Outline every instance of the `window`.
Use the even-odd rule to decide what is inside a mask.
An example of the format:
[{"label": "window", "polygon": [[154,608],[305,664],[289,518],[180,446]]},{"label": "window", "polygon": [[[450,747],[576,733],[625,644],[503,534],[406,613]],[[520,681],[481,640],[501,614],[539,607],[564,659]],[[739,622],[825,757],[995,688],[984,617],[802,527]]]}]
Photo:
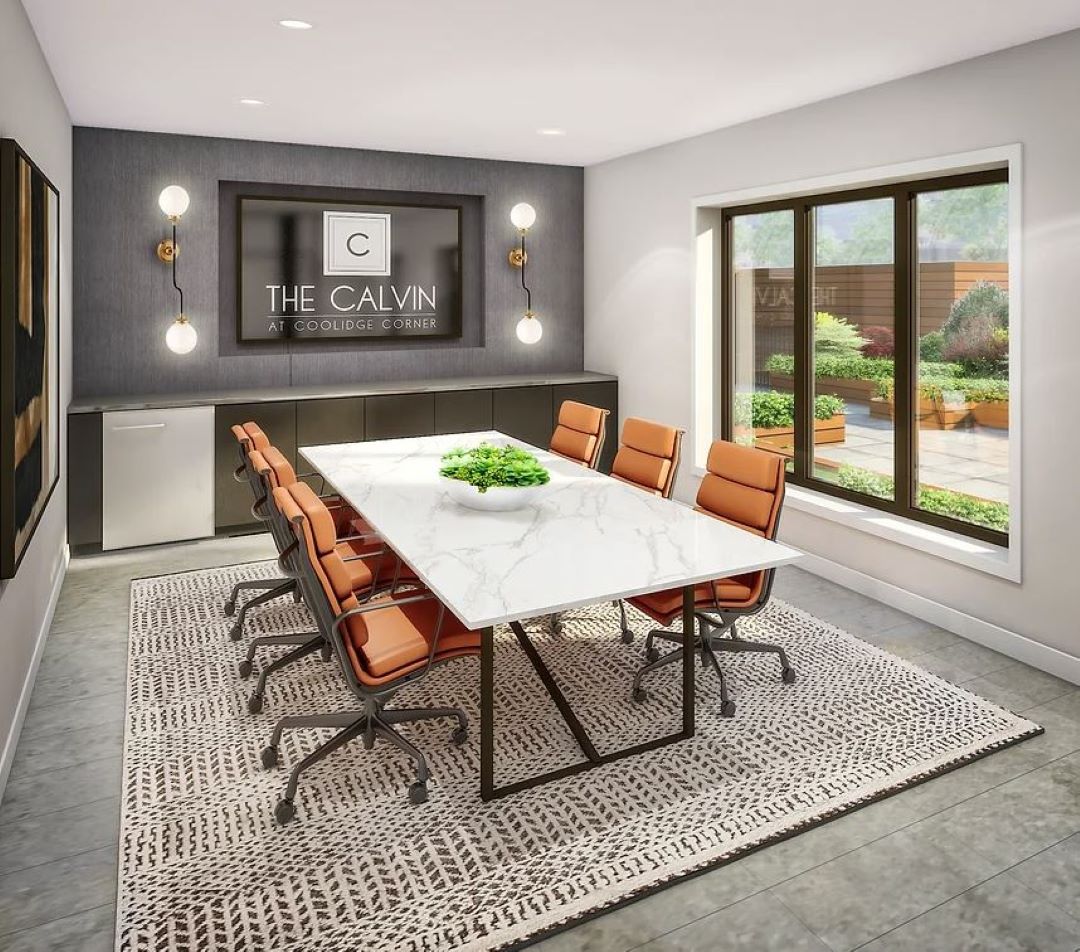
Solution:
[{"label": "window", "polygon": [[725,208],[720,211],[721,255],[720,317],[720,436],[784,456],[791,482],[1004,546],[1009,532],[1009,356],[1008,170],[1004,168]]}]

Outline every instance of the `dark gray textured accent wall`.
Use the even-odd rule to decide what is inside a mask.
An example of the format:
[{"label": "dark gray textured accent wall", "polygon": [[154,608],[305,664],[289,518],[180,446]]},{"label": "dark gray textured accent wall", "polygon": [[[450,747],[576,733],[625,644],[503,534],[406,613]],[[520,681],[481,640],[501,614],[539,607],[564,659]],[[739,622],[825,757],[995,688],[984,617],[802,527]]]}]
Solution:
[{"label": "dark gray textured accent wall", "polygon": [[[74,270],[73,385],[75,397],[290,385],[311,386],[477,375],[570,371],[583,369],[583,169],[571,167],[84,128],[74,129]],[[236,344],[231,294],[221,295],[219,233],[219,182],[237,182],[478,195],[483,199],[483,313],[464,314],[462,340],[418,342]],[[178,276],[185,293],[185,308],[199,334],[198,348],[186,357],[175,356],[164,345],[164,334],[178,307],[168,268],[157,260],[154,247],[169,229],[157,206],[158,193],[168,184],[181,184],[191,195],[191,207],[180,223]],[[508,212],[520,200],[535,205],[539,218],[529,237],[529,285],[545,330],[540,344],[529,346],[518,343],[513,329],[524,308],[519,272],[508,265],[506,255],[517,239]]]}]

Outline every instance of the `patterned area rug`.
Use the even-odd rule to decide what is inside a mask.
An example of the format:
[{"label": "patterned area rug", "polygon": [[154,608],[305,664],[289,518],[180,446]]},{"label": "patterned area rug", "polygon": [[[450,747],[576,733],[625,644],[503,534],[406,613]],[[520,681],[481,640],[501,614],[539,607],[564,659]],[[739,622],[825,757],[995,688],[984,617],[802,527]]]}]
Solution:
[{"label": "patterned area rug", "polygon": [[[280,828],[272,816],[289,768],[331,732],[287,732],[278,769],[264,770],[258,756],[278,715],[355,709],[334,662],[310,656],[270,681],[263,714],[252,716],[245,707],[250,685],[235,674],[244,646],[230,641],[221,603],[235,581],[274,574],[271,562],[137,580],[132,592],[117,948],[164,952],[220,950],[490,950],[522,943],[1042,731],[1040,727],[781,602],[741,626],[744,636],[784,644],[800,675],[795,685],[781,684],[776,658],[740,654],[726,659],[737,716],[721,719],[714,675],[699,668],[696,738],[487,804],[479,800],[479,659],[453,661],[397,696],[400,706],[460,705],[472,718],[472,734],[462,748],[450,744],[451,724],[437,721],[405,726],[402,731],[429,756],[431,800],[418,807],[408,803],[411,763],[386,744],[346,746],[303,776],[294,823]],[[649,681],[650,699],[637,705],[628,696],[631,674],[641,663],[645,616],[631,616],[637,643],[621,644],[615,609],[605,604],[564,616],[564,631],[556,636],[540,621],[527,627],[601,752],[672,732],[679,725],[679,665],[663,668]],[[500,785],[582,757],[509,629],[496,633],[496,758]],[[252,612],[247,629],[250,634],[310,629],[306,608],[284,601]]]}]

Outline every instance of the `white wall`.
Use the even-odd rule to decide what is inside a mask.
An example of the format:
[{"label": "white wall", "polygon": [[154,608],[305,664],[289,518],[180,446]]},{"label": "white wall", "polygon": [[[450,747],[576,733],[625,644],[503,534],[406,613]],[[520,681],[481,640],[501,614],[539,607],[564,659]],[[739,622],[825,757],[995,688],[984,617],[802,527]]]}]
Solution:
[{"label": "white wall", "polygon": [[[1020,142],[1023,147],[1023,463],[1022,534],[1024,580],[1019,586],[791,509],[785,513],[783,536],[799,548],[1080,658],[1080,612],[1077,608],[1080,531],[1080,306],[1076,283],[1080,268],[1080,31],[1073,32],[594,166],[586,170],[586,367],[619,375],[621,416],[638,415],[691,426],[691,200],[696,197]],[[685,464],[677,494],[690,499],[697,487]]]},{"label": "white wall", "polygon": [[[61,360],[60,407],[67,408],[71,389],[71,181],[71,121],[19,0],[0,0],[0,137],[15,138],[59,190],[61,198]],[[36,652],[65,566],[66,538],[66,428],[62,426],[60,483],[52,497],[14,579],[0,583],[0,794],[14,748],[17,728],[37,660]]]}]

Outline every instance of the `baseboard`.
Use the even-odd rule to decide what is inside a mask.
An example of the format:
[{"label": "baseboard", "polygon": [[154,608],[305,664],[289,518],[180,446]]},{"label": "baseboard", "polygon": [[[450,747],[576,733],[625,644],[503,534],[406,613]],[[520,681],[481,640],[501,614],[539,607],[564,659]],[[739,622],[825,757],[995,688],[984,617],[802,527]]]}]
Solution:
[{"label": "baseboard", "polygon": [[65,544],[61,554],[59,569],[55,574],[53,586],[49,596],[47,610],[37,634],[33,654],[22,687],[17,707],[0,755],[0,803],[2,803],[4,792],[15,754],[21,730],[29,705],[36,678],[70,559],[70,548]]},{"label": "baseboard", "polygon": [[911,592],[815,554],[804,552],[798,567],[987,647],[1058,677],[1080,685],[1080,658],[1035,641],[1027,637]]}]

